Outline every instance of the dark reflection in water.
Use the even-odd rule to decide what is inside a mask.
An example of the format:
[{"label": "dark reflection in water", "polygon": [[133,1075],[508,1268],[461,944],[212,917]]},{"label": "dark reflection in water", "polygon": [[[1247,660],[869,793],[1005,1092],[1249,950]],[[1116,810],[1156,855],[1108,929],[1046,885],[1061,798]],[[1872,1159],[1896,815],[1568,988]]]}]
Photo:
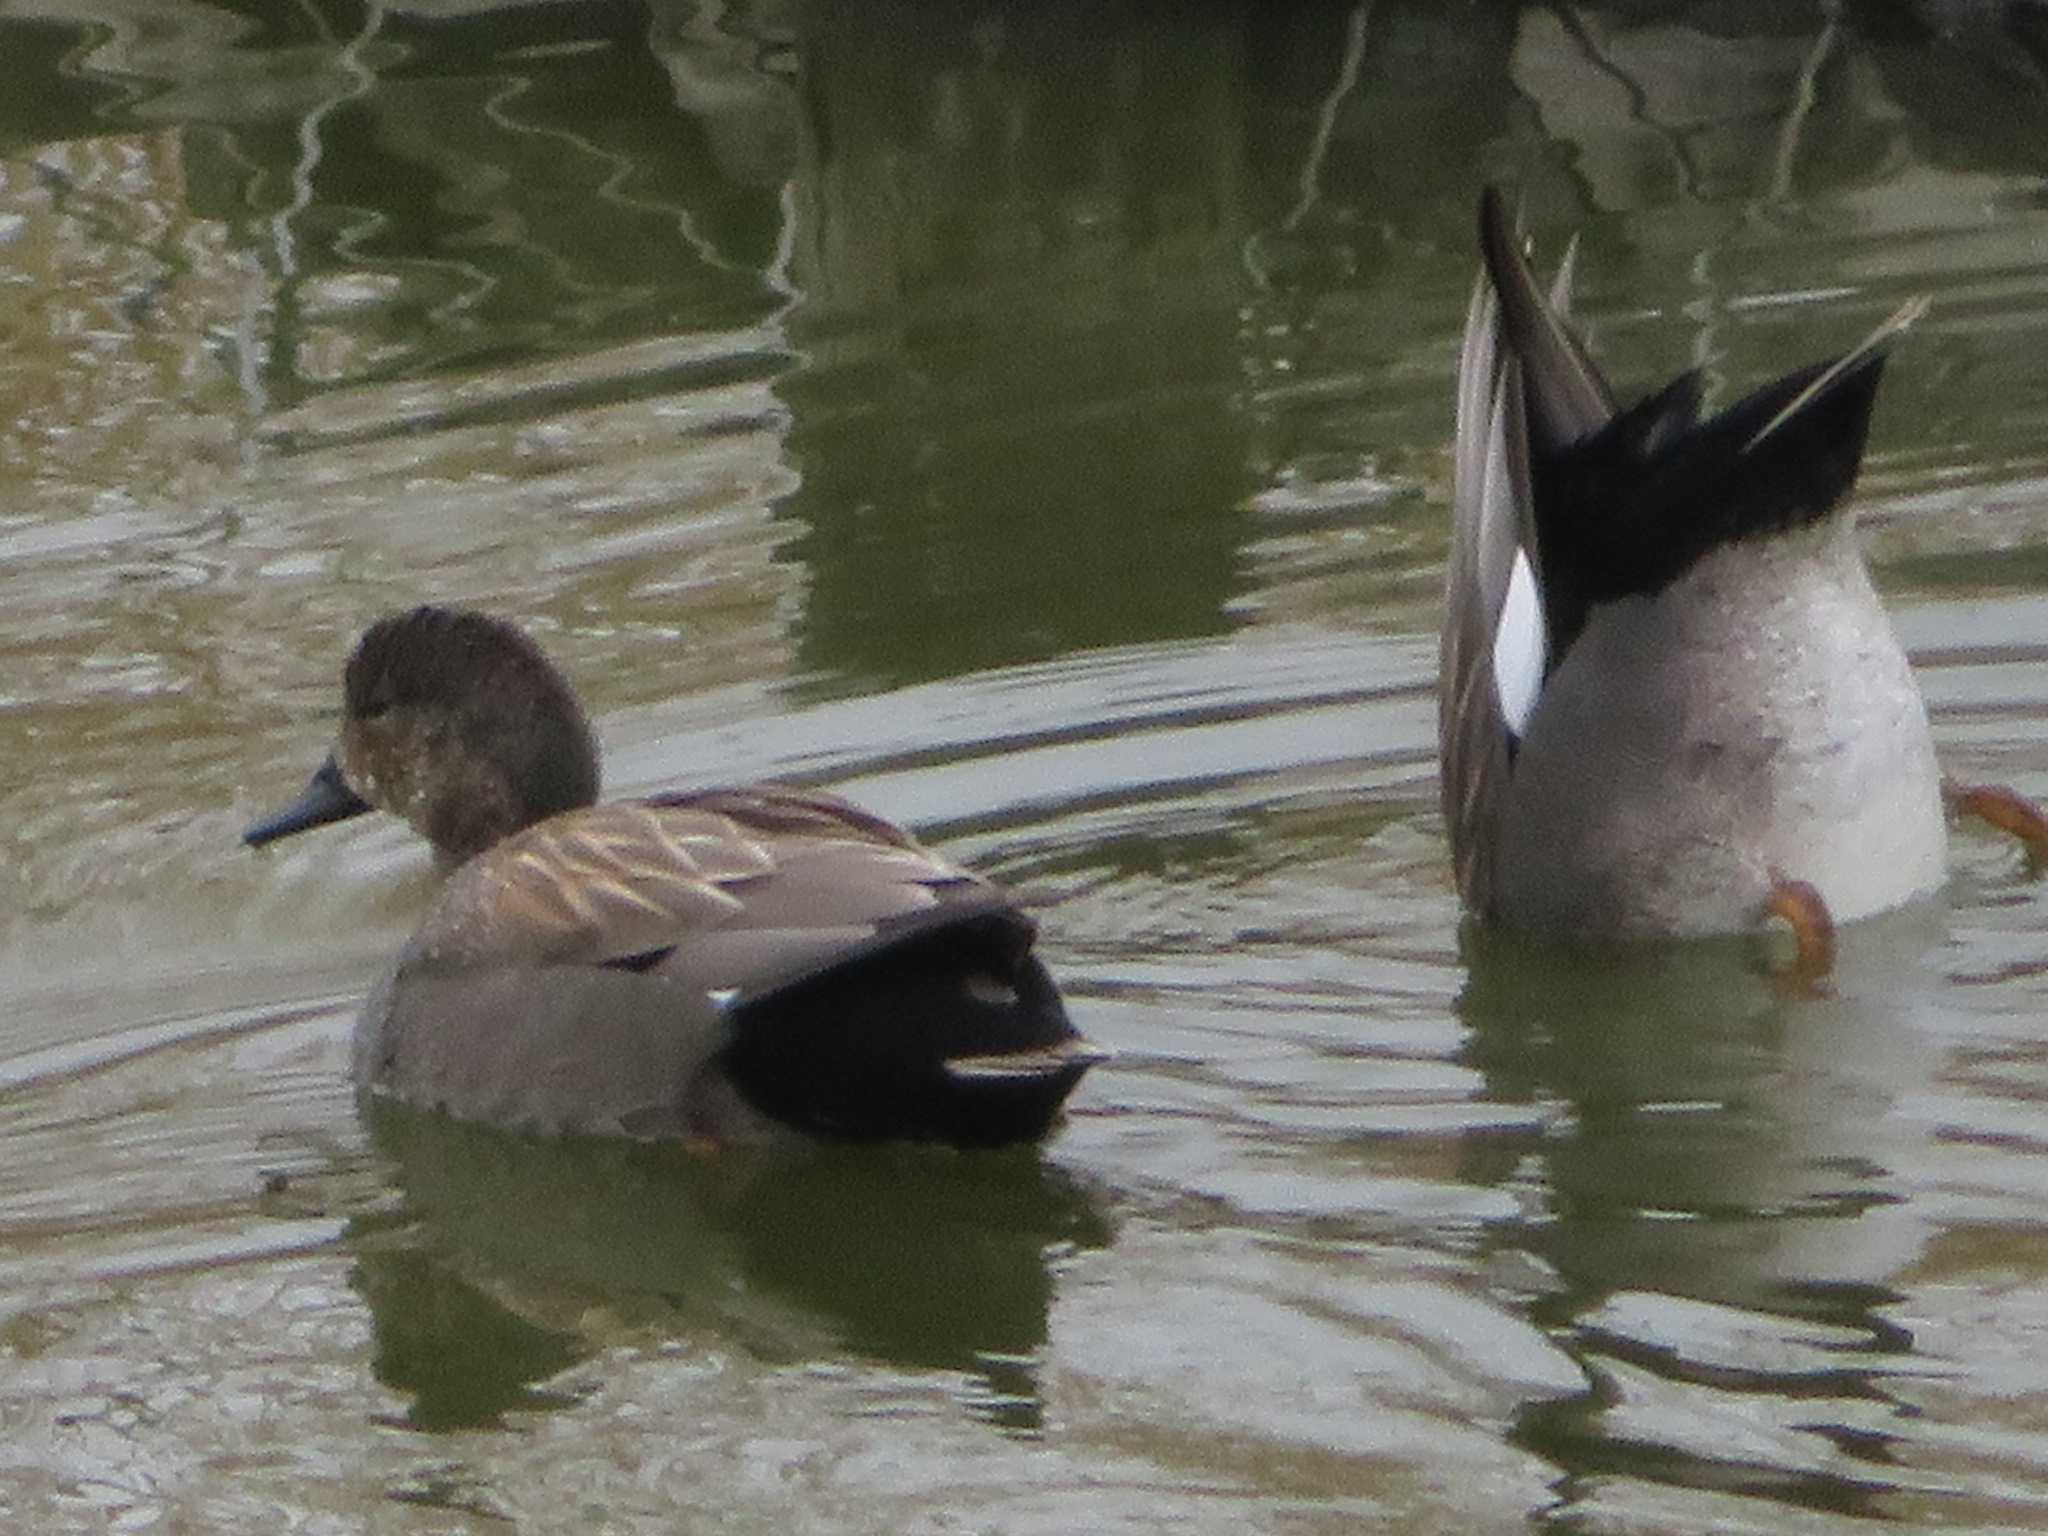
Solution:
[{"label": "dark reflection in water", "polygon": [[1596,956],[1545,950],[1491,936],[1475,952],[1459,1010],[1474,1032],[1470,1053],[1494,1096],[1517,1103],[1554,1098],[1570,1111],[1569,1124],[1539,1145],[1547,1186],[1542,1214],[1514,1237],[1550,1258],[1569,1282],[1574,1310],[1612,1291],[1644,1289],[1835,1322],[1868,1321],[1854,1300],[1845,1316],[1832,1288],[1858,1298],[1905,1260],[1880,1214],[1903,1198],[1892,1171],[1913,1144],[1886,1114],[1901,1096],[1925,1088],[1940,1052],[1914,1032],[1914,1004],[1934,982],[1920,967],[1940,933],[1938,919],[1920,911],[1848,934],[1838,995],[1798,996],[1763,972],[1757,948],[1744,942],[1687,946],[1669,952]]},{"label": "dark reflection in water", "polygon": [[1877,63],[1886,87],[1914,124],[1929,161],[1959,169],[1999,169],[2037,176],[2042,143],[2048,140],[2048,10],[2031,3],[1974,4],[1964,0],[1925,0],[1904,6],[1893,0],[1856,0],[1849,13]]},{"label": "dark reflection in water", "polygon": [[[1499,1245],[1537,1255],[1555,1270],[1560,1288],[1534,1308],[1579,1354],[1623,1359],[1674,1379],[1770,1395],[1868,1395],[1912,1342],[1880,1314],[1898,1295],[1891,1285],[1937,1228],[1938,1217],[1908,1200],[1910,1169],[1926,1156],[1914,1128],[1890,1114],[1901,1099],[1929,1088],[1941,1051],[1915,1032],[1914,1013],[1934,983],[1925,961],[1943,932],[1942,912],[1920,909],[1849,932],[1834,992],[1801,994],[1765,972],[1759,947],[1743,940],[1640,952],[1576,953],[1484,934],[1468,942],[1470,976],[1458,1008],[1473,1032],[1468,1058],[1485,1073],[1490,1095],[1513,1103],[1556,1101],[1565,1116],[1542,1138],[1475,1142],[1473,1176],[1528,1187],[1528,1216],[1494,1232]],[[1853,1508],[1861,1495],[1841,1478],[1691,1459],[1678,1448],[1636,1445],[1598,1425],[1605,1402],[1598,1397],[1533,1409],[1523,1434],[1534,1447],[1581,1472],[1614,1469],[1713,1486],[1737,1486],[1837,1509]],[[1722,1327],[1745,1339],[1798,1338],[1800,1347],[1733,1352]],[[1741,1311],[1701,1312],[1691,1302]]]},{"label": "dark reflection in water", "polygon": [[413,1396],[411,1423],[432,1430],[490,1424],[509,1410],[560,1404],[534,1385],[613,1340],[746,1348],[772,1360],[831,1359],[848,1352],[900,1366],[968,1373],[971,1406],[1007,1429],[1035,1430],[1041,1417],[1035,1377],[1060,1255],[1109,1243],[1109,1226],[1093,1199],[1031,1151],[966,1155],[920,1148],[809,1147],[768,1156],[692,1152],[603,1141],[545,1141],[383,1108],[371,1116],[378,1149],[395,1160],[403,1213],[367,1219],[356,1226],[357,1287],[374,1314],[379,1379]]},{"label": "dark reflection in water", "polygon": [[92,79],[65,65],[77,53],[84,27],[10,16],[0,37],[0,153],[11,153],[17,146],[86,136],[95,131],[101,110],[122,94],[116,82]]},{"label": "dark reflection in water", "polygon": [[271,406],[285,407],[336,383],[477,367],[632,341],[657,332],[751,325],[782,302],[769,277],[785,232],[779,189],[791,171],[791,96],[756,67],[764,42],[705,30],[688,7],[649,11],[603,0],[445,12],[263,6],[238,26],[189,22],[190,37],[118,36],[87,59],[162,84],[127,108],[140,123],[177,123],[182,201],[194,213],[220,221],[275,282],[253,369]]},{"label": "dark reflection in water", "polygon": [[810,664],[847,668],[865,683],[900,683],[1090,646],[1215,632],[1234,586],[1251,478],[1236,404],[1237,248],[1248,229],[1242,146],[1246,87],[1239,50],[1225,29],[1183,26],[1152,8],[1063,4],[1004,14],[895,4],[811,7],[803,34],[806,134],[791,333],[810,361],[781,387],[796,416],[788,445],[803,482],[783,506],[812,530],[791,548],[814,572],[799,639]]},{"label": "dark reflection in water", "polygon": [[377,1335],[372,1368],[379,1381],[412,1399],[406,1422],[413,1428],[437,1432],[498,1425],[506,1412],[564,1407],[574,1399],[536,1389],[533,1384],[570,1367],[589,1352],[573,1334],[527,1320],[451,1268],[446,1258],[429,1249],[379,1240],[373,1227],[357,1233],[358,1260],[350,1281],[369,1307]]},{"label": "dark reflection in water", "polygon": [[[1469,242],[1473,175],[1484,171],[1488,153],[1524,110],[1509,72],[1518,19],[1512,6],[1487,6],[1452,19],[1429,0],[1400,0],[1367,8],[1353,5],[1250,6],[1242,18],[1242,64],[1250,106],[1246,127],[1250,193],[1259,222],[1268,235],[1300,236],[1326,258],[1319,267],[1292,275],[1313,279],[1312,288],[1367,286],[1375,256],[1409,255],[1418,236],[1454,250]],[[1428,147],[1427,153],[1389,153],[1396,142]]]}]

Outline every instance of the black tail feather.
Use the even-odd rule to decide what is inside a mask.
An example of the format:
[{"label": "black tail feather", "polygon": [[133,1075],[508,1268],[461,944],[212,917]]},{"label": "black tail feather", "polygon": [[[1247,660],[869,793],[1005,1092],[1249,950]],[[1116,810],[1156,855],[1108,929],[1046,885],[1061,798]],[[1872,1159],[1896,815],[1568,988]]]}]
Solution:
[{"label": "black tail feather", "polygon": [[[1568,572],[1580,607],[1664,589],[1713,549],[1742,540],[1787,532],[1825,520],[1848,495],[1860,467],[1884,358],[1874,352],[1778,418],[1834,364],[1812,364],[1773,382],[1702,425],[1696,422],[1700,385],[1697,374],[1686,375],[1537,469],[1537,521],[1547,581]],[[1556,636],[1560,653],[1572,636]]]},{"label": "black tail feather", "polygon": [[1559,304],[1540,289],[1499,192],[1488,187],[1480,202],[1480,239],[1485,265],[1499,305],[1500,335],[1520,381],[1535,535],[1551,665],[1558,665],[1596,604],[1634,595],[1655,595],[1717,547],[1820,523],[1847,497],[1859,470],[1888,342],[1924,310],[1924,301],[1909,303],[1844,358],[1799,369],[1761,388],[1710,421],[1699,420],[1703,386],[1697,371],[1686,374],[1622,412]]},{"label": "black tail feather", "polygon": [[1084,1053],[1041,1071],[954,1073],[948,1061],[1055,1049],[1080,1040],[1046,969],[1029,951],[1030,925],[1013,910],[992,910],[915,928],[764,995],[736,1000],[731,1009],[733,1037],[722,1058],[734,1086],[762,1112],[816,1134],[854,1140],[916,1139],[988,1147],[1042,1137],[1093,1058]]}]

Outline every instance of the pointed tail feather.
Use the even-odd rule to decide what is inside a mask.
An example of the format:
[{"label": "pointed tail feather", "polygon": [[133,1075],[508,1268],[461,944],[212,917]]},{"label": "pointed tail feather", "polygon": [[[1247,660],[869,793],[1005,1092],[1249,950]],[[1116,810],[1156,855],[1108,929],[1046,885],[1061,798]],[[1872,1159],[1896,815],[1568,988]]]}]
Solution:
[{"label": "pointed tail feather", "polygon": [[1481,196],[1480,237],[1487,275],[1499,300],[1507,348],[1522,368],[1531,435],[1539,452],[1557,449],[1601,428],[1615,413],[1613,390],[1565,319],[1576,249],[1574,245],[1549,297],[1544,295],[1513,231],[1498,190],[1489,186]]},{"label": "pointed tail feather", "polygon": [[1875,358],[1890,341],[1924,316],[1932,305],[1930,299],[1923,294],[1910,299],[1883,322],[1857,346],[1823,371],[1793,397],[1751,437],[1744,447],[1744,451],[1751,451],[1858,368]]}]

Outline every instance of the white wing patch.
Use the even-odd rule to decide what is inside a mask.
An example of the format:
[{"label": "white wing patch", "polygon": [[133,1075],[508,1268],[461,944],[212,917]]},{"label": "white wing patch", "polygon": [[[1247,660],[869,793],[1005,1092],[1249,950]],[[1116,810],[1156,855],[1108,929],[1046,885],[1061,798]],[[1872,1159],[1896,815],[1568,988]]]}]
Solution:
[{"label": "white wing patch", "polygon": [[1547,659],[1547,639],[1542,607],[1534,572],[1526,552],[1518,547],[1495,631],[1492,660],[1498,705],[1505,725],[1518,739],[1524,735],[1542,687]]}]

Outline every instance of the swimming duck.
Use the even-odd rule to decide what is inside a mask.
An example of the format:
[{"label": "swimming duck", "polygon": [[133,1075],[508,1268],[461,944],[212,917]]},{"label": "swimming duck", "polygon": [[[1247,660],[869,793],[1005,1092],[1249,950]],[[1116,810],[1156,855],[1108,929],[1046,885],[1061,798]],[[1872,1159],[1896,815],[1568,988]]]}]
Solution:
[{"label": "swimming duck", "polygon": [[1823,960],[1833,925],[1894,908],[1937,889],[1947,870],[1944,788],[1921,695],[1859,552],[1845,498],[1857,476],[1888,339],[1919,311],[1910,305],[1844,357],[1796,370],[1703,422],[1698,370],[1624,410],[1568,322],[1572,256],[1544,295],[1495,190],[1480,201],[1481,273],[1468,314],[1459,369],[1452,530],[1438,695],[1442,794],[1460,896],[1483,922],[1592,937],[1680,937],[1745,931],[1776,911]]},{"label": "swimming duck", "polygon": [[901,1138],[990,1146],[1040,1137],[1099,1052],[1077,1033],[1043,964],[1033,955],[1034,924],[1003,891],[923,848],[908,833],[828,793],[776,785],[705,789],[600,805],[597,745],[570,684],[517,627],[478,613],[424,606],[372,624],[347,660],[339,741],[296,802],[246,830],[251,846],[379,807],[399,814],[429,841],[451,873],[356,1025],[354,1073],[361,1094],[531,1131],[709,1142],[771,1139],[790,1129],[834,1139]]}]

